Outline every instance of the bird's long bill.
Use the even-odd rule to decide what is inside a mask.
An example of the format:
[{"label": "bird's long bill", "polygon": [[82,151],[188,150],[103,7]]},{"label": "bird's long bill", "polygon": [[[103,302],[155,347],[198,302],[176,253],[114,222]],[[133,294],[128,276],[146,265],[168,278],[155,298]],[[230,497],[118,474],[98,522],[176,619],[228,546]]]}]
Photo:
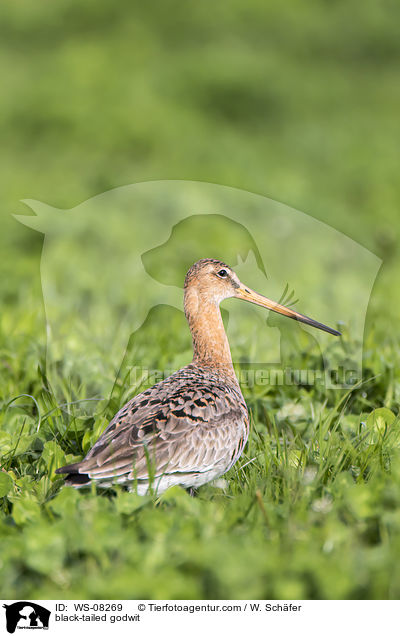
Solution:
[{"label": "bird's long bill", "polygon": [[275,312],[322,330],[336,336],[340,336],[341,333],[329,327],[310,318],[267,298],[245,286],[240,286],[236,291],[236,297],[247,301],[266,308]]}]

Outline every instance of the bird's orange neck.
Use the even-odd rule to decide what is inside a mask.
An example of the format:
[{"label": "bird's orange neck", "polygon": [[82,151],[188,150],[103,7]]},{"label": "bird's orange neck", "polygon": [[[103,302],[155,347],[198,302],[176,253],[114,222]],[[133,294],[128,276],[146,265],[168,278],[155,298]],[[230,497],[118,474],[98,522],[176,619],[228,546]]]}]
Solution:
[{"label": "bird's orange neck", "polygon": [[231,354],[220,311],[218,304],[196,290],[188,288],[185,292],[184,307],[186,316],[192,336],[193,346],[193,362],[217,372],[233,380],[237,384],[237,379],[233,368]]}]

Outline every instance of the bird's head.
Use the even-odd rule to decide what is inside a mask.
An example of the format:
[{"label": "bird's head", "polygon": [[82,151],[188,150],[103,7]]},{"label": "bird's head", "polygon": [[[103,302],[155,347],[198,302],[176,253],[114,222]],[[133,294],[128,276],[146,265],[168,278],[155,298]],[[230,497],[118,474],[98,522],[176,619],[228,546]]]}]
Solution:
[{"label": "bird's head", "polygon": [[233,297],[255,304],[337,336],[341,335],[339,332],[329,327],[272,300],[256,292],[241,282],[236,274],[230,266],[216,259],[203,259],[198,261],[188,270],[185,280],[184,288],[185,294],[185,311],[186,315],[195,313],[206,303],[218,305],[225,299]]}]

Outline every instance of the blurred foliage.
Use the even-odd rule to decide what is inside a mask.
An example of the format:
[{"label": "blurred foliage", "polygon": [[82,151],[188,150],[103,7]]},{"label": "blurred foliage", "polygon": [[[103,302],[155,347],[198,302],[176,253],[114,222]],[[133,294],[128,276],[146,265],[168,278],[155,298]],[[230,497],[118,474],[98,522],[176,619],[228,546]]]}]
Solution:
[{"label": "blurred foliage", "polygon": [[[344,1],[260,2],[197,3],[72,0],[4,1],[0,23],[0,63],[2,71],[0,173],[1,221],[0,412],[1,598],[398,598],[400,593],[400,467],[398,403],[400,394],[398,317],[400,305],[399,194],[399,4],[393,0]],[[10,214],[27,212],[20,200],[29,196],[66,209],[106,189],[132,182],[159,178],[207,180],[259,192],[311,214],[367,246],[385,261],[371,300],[364,345],[364,384],[347,394],[306,387],[242,387],[252,413],[252,432],[245,455],[227,476],[226,491],[206,485],[195,499],[176,488],[157,501],[117,490],[107,493],[64,490],[54,468],[83,455],[125,396],[123,385],[110,402],[98,405],[97,417],[85,419],[60,406],[47,382],[44,369],[45,325],[38,274],[42,236],[16,223]],[[163,334],[139,345],[150,360],[161,361]],[[70,401],[67,359],[59,371],[67,405]],[[83,400],[90,378],[75,379]]]}]

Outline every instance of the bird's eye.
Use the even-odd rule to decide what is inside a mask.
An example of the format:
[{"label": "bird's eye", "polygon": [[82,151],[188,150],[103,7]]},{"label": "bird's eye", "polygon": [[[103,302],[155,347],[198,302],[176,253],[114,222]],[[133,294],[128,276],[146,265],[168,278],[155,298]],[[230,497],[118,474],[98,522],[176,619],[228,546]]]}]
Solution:
[{"label": "bird's eye", "polygon": [[219,275],[222,279],[223,278],[227,276],[227,271],[225,269],[221,269],[218,273],[218,277]]}]

